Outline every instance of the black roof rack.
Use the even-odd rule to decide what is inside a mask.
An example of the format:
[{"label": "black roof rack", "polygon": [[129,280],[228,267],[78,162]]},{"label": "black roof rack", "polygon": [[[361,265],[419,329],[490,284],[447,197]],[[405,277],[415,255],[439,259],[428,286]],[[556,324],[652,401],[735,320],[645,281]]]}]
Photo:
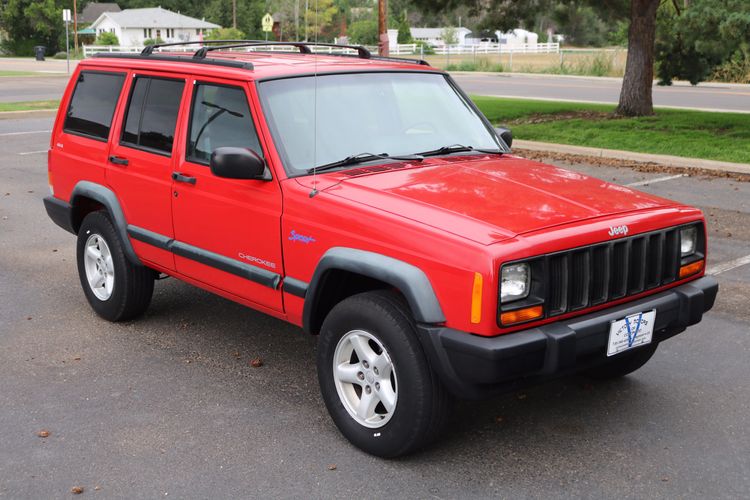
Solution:
[{"label": "black roof rack", "polygon": [[[374,56],[365,46],[309,42],[288,42],[249,40],[208,40],[204,41],[195,41],[164,43],[148,45],[138,54],[96,53],[94,57],[140,58],[155,60],[163,60],[211,64],[248,69],[253,69],[252,63],[248,62],[235,61],[228,59],[213,59],[205,57],[212,51],[243,47],[286,46],[298,48],[301,54],[313,54],[311,48],[316,46],[356,50],[358,58],[384,61],[405,62],[429,66],[426,61],[419,59],[414,59]],[[155,55],[154,50],[158,48],[180,46],[186,45],[203,45],[191,55],[193,56],[171,56]],[[356,57],[349,54],[327,54],[339,56]]]}]

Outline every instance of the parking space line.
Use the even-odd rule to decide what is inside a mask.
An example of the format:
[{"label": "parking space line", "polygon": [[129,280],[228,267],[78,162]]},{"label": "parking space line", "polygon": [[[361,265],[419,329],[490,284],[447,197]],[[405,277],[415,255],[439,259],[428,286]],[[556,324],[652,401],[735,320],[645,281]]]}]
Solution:
[{"label": "parking space line", "polygon": [[45,133],[49,133],[52,131],[50,130],[39,130],[35,131],[30,131],[16,132],[0,133],[0,137],[15,136],[21,135],[38,134]]},{"label": "parking space line", "polygon": [[23,156],[37,154],[47,153],[48,150],[44,149],[46,150],[31,151],[29,152],[19,152],[18,155]]},{"label": "parking space line", "polygon": [[647,180],[625,184],[626,186],[631,187],[644,186],[649,185],[655,183],[667,181],[680,178],[688,176],[685,174],[678,174],[676,175],[668,176]]},{"label": "parking space line", "polygon": [[750,264],[750,255],[742,257],[729,261],[711,266],[707,269],[706,273],[710,275],[717,275],[734,269],[742,266]]}]

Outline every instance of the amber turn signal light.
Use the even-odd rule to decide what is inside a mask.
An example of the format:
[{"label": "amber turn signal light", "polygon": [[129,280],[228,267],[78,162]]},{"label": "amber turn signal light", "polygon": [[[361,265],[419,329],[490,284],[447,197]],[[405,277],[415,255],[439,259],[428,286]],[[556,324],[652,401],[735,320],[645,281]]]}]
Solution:
[{"label": "amber turn signal light", "polygon": [[543,307],[540,305],[527,308],[501,313],[501,323],[504,325],[509,325],[528,321],[540,318],[543,316]]},{"label": "amber turn signal light", "polygon": [[699,272],[703,270],[704,264],[704,260],[700,260],[687,265],[681,266],[679,274],[680,279],[690,276]]}]

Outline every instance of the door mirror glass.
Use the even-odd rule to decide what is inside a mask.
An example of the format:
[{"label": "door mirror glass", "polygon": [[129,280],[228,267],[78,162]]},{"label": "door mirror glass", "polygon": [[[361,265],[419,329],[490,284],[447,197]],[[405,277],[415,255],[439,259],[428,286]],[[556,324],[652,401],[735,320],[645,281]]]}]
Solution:
[{"label": "door mirror glass", "polygon": [[513,139],[513,135],[511,130],[507,128],[501,127],[497,127],[495,130],[497,134],[505,143],[509,148],[512,146]]},{"label": "door mirror glass", "polygon": [[271,180],[270,173],[266,167],[265,162],[256,152],[251,149],[236,147],[220,147],[213,151],[210,158],[210,168],[212,173],[218,177],[233,179],[240,179]]}]

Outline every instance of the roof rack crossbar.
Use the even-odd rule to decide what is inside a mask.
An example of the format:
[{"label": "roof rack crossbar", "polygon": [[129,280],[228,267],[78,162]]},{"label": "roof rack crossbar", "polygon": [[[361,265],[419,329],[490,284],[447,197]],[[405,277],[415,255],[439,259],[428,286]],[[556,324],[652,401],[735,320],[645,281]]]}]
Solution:
[{"label": "roof rack crossbar", "polygon": [[141,53],[143,56],[151,55],[156,48],[179,46],[190,45],[196,45],[217,44],[236,43],[245,42],[248,40],[205,40],[201,41],[189,41],[181,42],[159,43],[145,46]]},{"label": "roof rack crossbar", "polygon": [[356,50],[358,58],[367,59],[372,58],[372,55],[368,49],[362,46],[356,45],[349,45],[309,42],[289,42],[267,41],[252,40],[240,41],[230,40],[227,45],[218,46],[204,47],[195,52],[194,57],[199,58],[204,57],[209,51],[245,47],[272,46],[289,46],[299,48],[300,52],[304,54],[312,54],[310,47],[327,47]]}]

